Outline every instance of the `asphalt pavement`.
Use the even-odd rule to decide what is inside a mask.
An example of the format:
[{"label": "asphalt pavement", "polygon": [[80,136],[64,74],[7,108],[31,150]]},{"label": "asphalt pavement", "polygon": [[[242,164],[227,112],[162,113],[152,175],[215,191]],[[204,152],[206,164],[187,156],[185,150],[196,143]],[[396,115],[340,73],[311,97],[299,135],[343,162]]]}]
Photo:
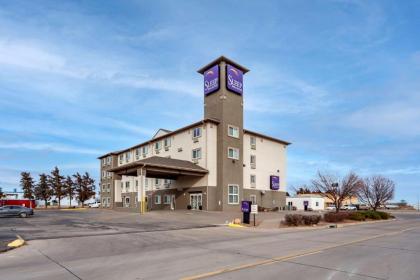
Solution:
[{"label": "asphalt pavement", "polygon": [[[159,221],[153,220],[139,222],[138,217],[130,218],[128,214],[115,219],[108,217],[109,224],[105,217],[92,216],[90,228],[84,223],[79,230],[86,236],[66,234],[59,231],[62,218],[57,220],[57,224],[52,227],[55,232],[48,236],[45,231],[48,225],[38,221],[40,227],[32,230],[38,231],[42,228],[43,232],[22,232],[31,238],[26,246],[0,255],[0,274],[2,279],[180,279],[397,279],[420,279],[420,214],[400,214],[395,221],[391,221],[332,229],[265,229],[214,227],[183,217],[171,224],[164,219],[164,213]],[[81,222],[80,217],[85,217],[90,214],[65,214],[68,220]],[[139,223],[131,228],[138,230],[150,222],[148,230],[133,232],[128,231],[130,221]],[[114,232],[120,222],[128,232]],[[20,223],[32,223],[36,220],[26,219]],[[29,230],[23,224],[15,228]],[[110,228],[94,228],[99,226],[106,226]],[[183,221],[182,227],[175,226]],[[7,228],[0,225],[0,230]]]}]

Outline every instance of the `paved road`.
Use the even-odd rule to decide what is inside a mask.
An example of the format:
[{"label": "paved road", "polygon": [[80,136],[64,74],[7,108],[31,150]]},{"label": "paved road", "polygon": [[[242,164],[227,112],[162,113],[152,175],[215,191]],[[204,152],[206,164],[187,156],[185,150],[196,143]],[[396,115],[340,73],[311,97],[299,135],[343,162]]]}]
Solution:
[{"label": "paved road", "polygon": [[[0,274],[2,279],[171,279],[198,279],[202,276],[211,279],[409,279],[420,280],[420,215],[399,214],[397,221],[333,229],[305,230],[275,230],[235,229],[224,227],[195,228],[174,230],[170,228],[127,233],[105,231],[106,234],[100,234],[101,230],[94,235],[60,237],[61,233],[50,238],[43,235],[28,235],[33,237],[27,246],[0,255]],[[106,225],[104,220],[100,225]]]}]

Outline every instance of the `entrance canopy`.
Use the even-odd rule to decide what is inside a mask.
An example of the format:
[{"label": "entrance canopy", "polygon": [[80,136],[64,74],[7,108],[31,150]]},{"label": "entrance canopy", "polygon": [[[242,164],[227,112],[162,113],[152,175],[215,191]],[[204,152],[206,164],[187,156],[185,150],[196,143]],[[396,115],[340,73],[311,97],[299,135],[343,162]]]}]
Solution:
[{"label": "entrance canopy", "polygon": [[190,161],[175,159],[168,158],[164,157],[155,156],[141,160],[132,163],[117,167],[109,169],[109,171],[119,175],[137,176],[137,170],[141,168],[146,171],[146,177],[167,179],[171,179],[176,180],[180,176],[194,176],[201,177],[207,174],[208,170],[201,167],[197,165]]}]

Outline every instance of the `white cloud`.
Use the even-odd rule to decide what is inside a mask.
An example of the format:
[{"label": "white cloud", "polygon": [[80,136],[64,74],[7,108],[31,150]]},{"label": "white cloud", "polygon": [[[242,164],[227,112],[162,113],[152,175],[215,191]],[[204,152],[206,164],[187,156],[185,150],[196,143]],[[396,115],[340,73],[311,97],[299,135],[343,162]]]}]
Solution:
[{"label": "white cloud", "polygon": [[420,105],[414,101],[412,102],[396,102],[389,104],[375,105],[364,108],[351,114],[347,117],[345,117],[345,123],[357,128],[362,129],[370,133],[377,133],[393,137],[408,136],[420,136],[420,126],[418,125],[420,122]]},{"label": "white cloud", "polygon": [[30,142],[8,143],[0,142],[0,149],[9,149],[28,150],[43,151],[52,152],[67,153],[86,154],[95,155],[99,155],[104,153],[104,151],[93,149],[79,147],[75,147],[62,144],[50,143],[34,143]]}]

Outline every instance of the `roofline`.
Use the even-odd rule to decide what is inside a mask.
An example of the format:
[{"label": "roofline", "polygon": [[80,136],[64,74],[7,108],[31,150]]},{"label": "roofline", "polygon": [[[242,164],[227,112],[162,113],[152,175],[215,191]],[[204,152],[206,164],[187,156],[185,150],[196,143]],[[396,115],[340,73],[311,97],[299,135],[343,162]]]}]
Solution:
[{"label": "roofline", "polygon": [[155,138],[130,147],[125,149],[113,152],[108,153],[97,158],[101,159],[107,156],[112,155],[116,155],[144,145],[146,144],[150,144],[154,142],[165,138],[176,134],[196,126],[201,124],[208,123],[213,123],[217,125],[221,122],[217,120],[211,118],[207,118],[200,121],[191,124],[176,130],[170,132],[164,135]]},{"label": "roofline", "polygon": [[226,57],[222,55],[198,70],[196,71],[201,74],[202,74],[212,66],[216,64],[218,64],[222,61],[224,61],[233,66],[237,68],[243,72],[244,74],[250,71],[250,70],[243,66]]},{"label": "roofline", "polygon": [[115,167],[108,170],[108,171],[113,172],[118,172],[123,170],[127,170],[131,168],[135,168],[141,166],[145,167],[146,166],[157,167],[169,169],[176,169],[186,171],[195,172],[205,174],[210,173],[205,169],[201,170],[184,167],[178,167],[174,168],[170,166],[159,164],[149,163],[145,163],[140,160],[129,164]]},{"label": "roofline", "polygon": [[272,141],[286,145],[290,145],[291,143],[280,139],[269,136],[259,133],[255,132],[245,129],[244,128],[244,133],[245,133],[261,137]]}]

